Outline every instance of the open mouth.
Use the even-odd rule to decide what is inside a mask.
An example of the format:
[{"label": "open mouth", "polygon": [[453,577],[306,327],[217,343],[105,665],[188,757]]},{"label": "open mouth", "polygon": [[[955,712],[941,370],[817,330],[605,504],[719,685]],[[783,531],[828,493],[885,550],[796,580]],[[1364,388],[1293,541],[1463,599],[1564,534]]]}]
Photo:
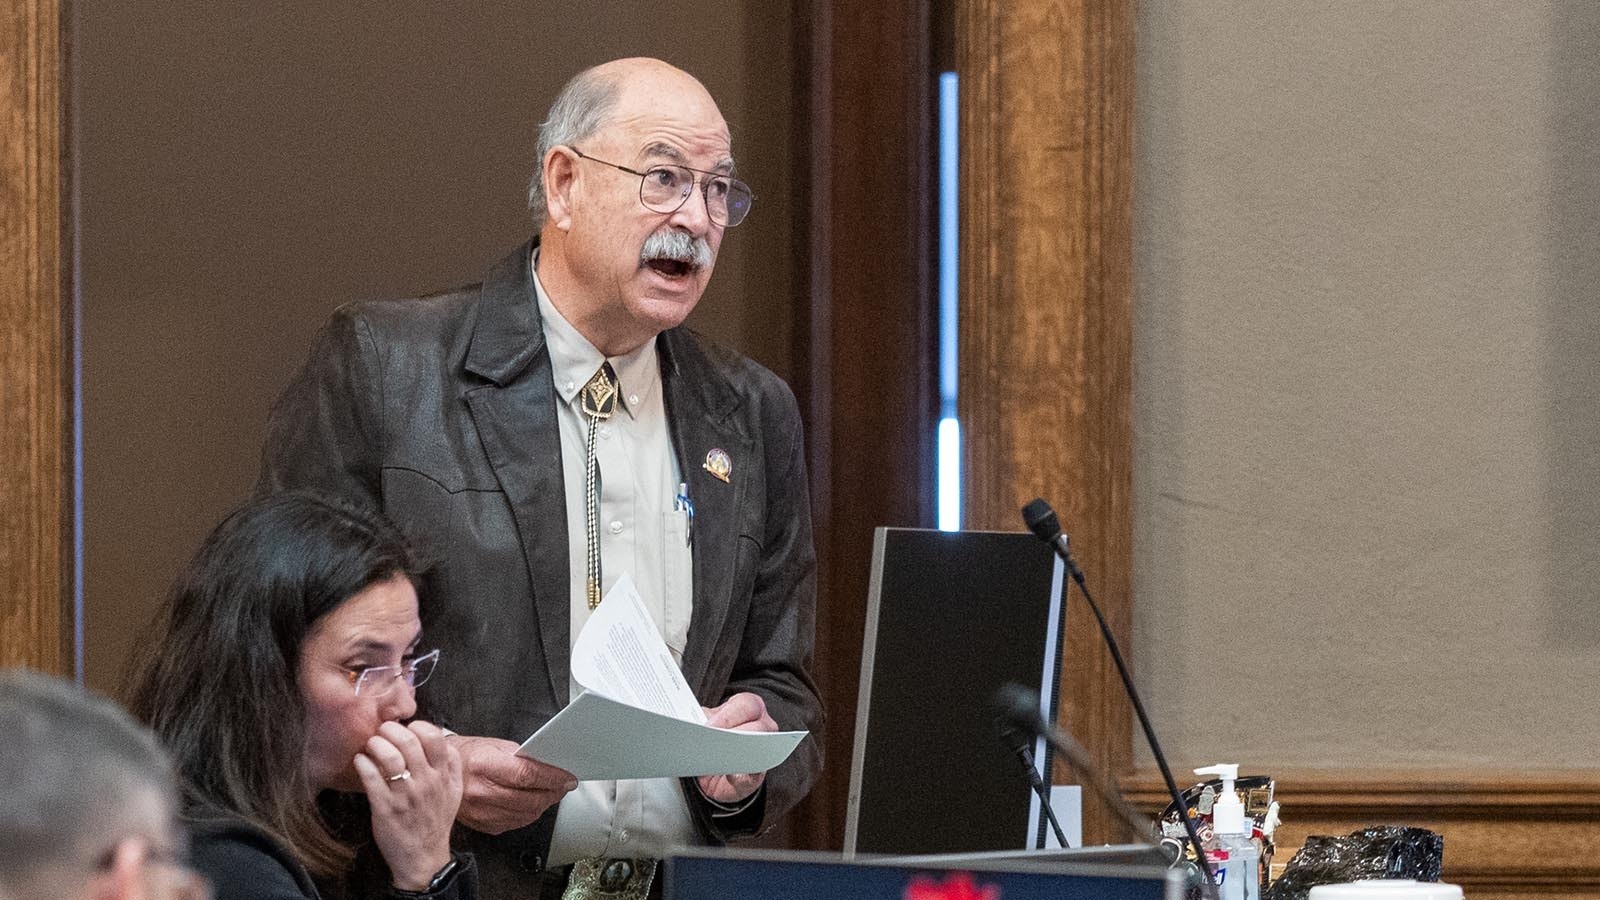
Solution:
[{"label": "open mouth", "polygon": [[689,262],[675,259],[658,257],[647,260],[646,265],[655,272],[669,278],[678,278],[686,276],[691,272],[693,267]]}]

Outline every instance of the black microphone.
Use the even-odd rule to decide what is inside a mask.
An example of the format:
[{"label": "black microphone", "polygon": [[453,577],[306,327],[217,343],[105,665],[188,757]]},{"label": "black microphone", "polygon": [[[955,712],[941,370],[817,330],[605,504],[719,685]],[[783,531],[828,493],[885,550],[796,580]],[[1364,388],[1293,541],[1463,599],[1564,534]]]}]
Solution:
[{"label": "black microphone", "polygon": [[1061,530],[1057,515],[1047,502],[1040,498],[1036,498],[1021,509],[1024,521],[1030,531],[1055,549],[1056,553],[1062,560],[1070,576],[1082,588],[1086,579],[1071,554],[1069,536]]},{"label": "black microphone", "polygon": [[[1060,527],[1056,513],[1043,498],[1036,498],[1021,509],[1024,521],[1033,533],[1052,547],[1079,588],[1095,617],[1102,635],[1165,783],[1175,808],[1181,812],[1187,809],[1166,760],[1114,636],[1087,586],[1085,578],[1070,553],[1070,540]],[[1216,882],[1192,819],[1183,814],[1183,823],[1196,856],[1196,860],[1210,887],[1215,888]]]},{"label": "black microphone", "polygon": [[1039,695],[1015,683],[1008,683],[998,690],[995,700],[1000,720],[1012,726],[1013,732],[1042,738],[1057,752],[1066,757],[1077,772],[1090,786],[1122,819],[1135,839],[1149,843],[1154,841],[1156,830],[1153,822],[1133,808],[1125,799],[1116,785],[1097,764],[1087,749],[1066,730],[1050,726],[1039,712]]},{"label": "black microphone", "polygon": [[995,720],[1001,742],[1015,755],[1025,770],[1033,790],[1040,800],[1043,811],[1051,826],[1060,846],[1065,849],[1070,846],[1052,807],[1049,792],[1040,775],[1030,746],[1036,735],[1021,729],[1007,716],[1003,715]]}]

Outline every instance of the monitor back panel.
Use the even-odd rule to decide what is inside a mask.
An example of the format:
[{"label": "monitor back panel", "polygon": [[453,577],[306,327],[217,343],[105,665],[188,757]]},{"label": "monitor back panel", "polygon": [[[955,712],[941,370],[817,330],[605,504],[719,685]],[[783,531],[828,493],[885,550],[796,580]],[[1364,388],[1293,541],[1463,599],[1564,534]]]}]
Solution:
[{"label": "monitor back panel", "polygon": [[[1027,533],[959,532],[884,528],[876,532],[844,849],[846,854],[920,854],[1022,849],[1039,845],[1038,803],[1017,757],[999,738],[993,699],[999,686],[1012,681],[1041,691],[1045,708],[1054,709],[1061,573],[1051,549]],[[1049,783],[1048,758],[1040,741],[1033,746]]]}]

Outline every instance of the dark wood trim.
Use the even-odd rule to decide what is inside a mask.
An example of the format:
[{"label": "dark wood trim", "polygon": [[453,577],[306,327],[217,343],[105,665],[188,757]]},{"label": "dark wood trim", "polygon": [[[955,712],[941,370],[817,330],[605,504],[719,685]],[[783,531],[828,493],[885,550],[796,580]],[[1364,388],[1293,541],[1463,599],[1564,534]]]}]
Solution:
[{"label": "dark wood trim", "polygon": [[[1019,506],[1038,495],[1054,503],[1102,610],[1126,655],[1130,648],[1132,533],[1131,486],[1133,8],[1129,3],[1058,3],[1045,0],[958,0],[955,55],[961,82],[961,286],[959,410],[963,422],[967,528],[1020,530]],[[1130,765],[1130,708],[1087,608],[1075,599],[1070,606],[1060,717],[1111,772]],[[1122,831],[1105,805],[1085,797],[1083,839],[1091,843],[1122,839]]]},{"label": "dark wood trim", "polygon": [[795,385],[807,420],[819,570],[818,650],[815,670],[827,711],[824,776],[796,816],[792,844],[818,849],[837,849],[841,844],[852,747],[872,531],[878,525],[923,526],[932,525],[933,445],[936,422],[936,301],[931,280],[933,242],[931,26],[929,0],[899,0],[867,5],[815,0],[799,18],[810,27],[801,43],[811,79],[803,99],[811,142],[809,193],[798,201],[810,220],[795,233],[807,234],[810,295],[796,329],[796,359],[805,361]]},{"label": "dark wood trim", "polygon": [[[1276,864],[1284,864],[1311,834],[1344,834],[1374,823],[1412,825],[1433,829],[1445,837],[1444,880],[1460,885],[1473,900],[1531,897],[1592,897],[1600,895],[1600,862],[1593,849],[1600,836],[1600,771],[1582,770],[1516,773],[1462,769],[1410,771],[1327,770],[1274,772],[1283,822],[1277,837]],[[1167,805],[1159,774],[1147,770],[1123,779],[1131,803],[1153,815]]]},{"label": "dark wood trim", "polygon": [[0,120],[8,124],[0,130],[0,342],[0,556],[0,665],[26,665],[57,674],[73,674],[72,611],[70,304],[66,281],[64,224],[64,53],[62,0],[0,0]]}]

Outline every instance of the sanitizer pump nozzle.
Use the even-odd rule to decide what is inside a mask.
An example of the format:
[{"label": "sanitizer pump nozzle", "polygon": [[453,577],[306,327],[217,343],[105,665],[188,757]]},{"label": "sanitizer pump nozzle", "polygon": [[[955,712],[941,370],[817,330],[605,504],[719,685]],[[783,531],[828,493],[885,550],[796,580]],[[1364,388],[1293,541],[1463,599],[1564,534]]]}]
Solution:
[{"label": "sanitizer pump nozzle", "polygon": [[1235,789],[1235,784],[1239,768],[1237,764],[1218,764],[1210,767],[1194,769],[1196,775],[1215,775],[1222,780],[1222,788],[1216,799],[1213,809],[1213,830],[1219,834],[1247,834],[1244,818],[1244,806]]}]

